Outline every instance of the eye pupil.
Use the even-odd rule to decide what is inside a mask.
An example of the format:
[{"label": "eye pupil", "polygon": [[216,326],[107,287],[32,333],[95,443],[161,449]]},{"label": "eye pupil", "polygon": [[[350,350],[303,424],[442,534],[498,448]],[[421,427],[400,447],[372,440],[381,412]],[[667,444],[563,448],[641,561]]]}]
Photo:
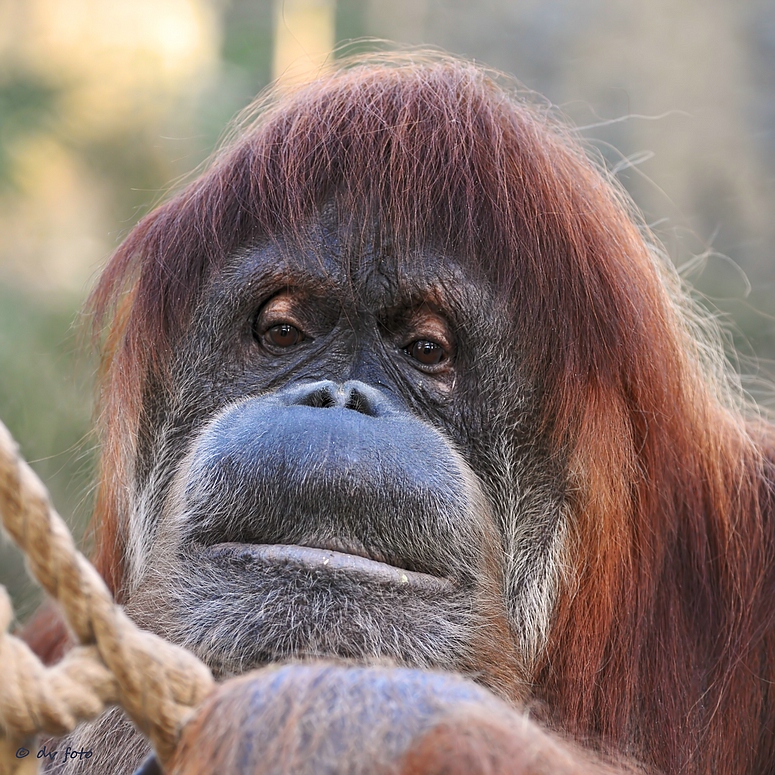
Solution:
[{"label": "eye pupil", "polygon": [[444,349],[437,343],[427,340],[418,340],[411,344],[408,350],[411,357],[424,365],[438,365],[444,358]]},{"label": "eye pupil", "polygon": [[284,348],[293,346],[299,343],[302,337],[300,331],[294,325],[283,323],[271,327],[267,331],[267,335],[271,343],[278,347]]}]

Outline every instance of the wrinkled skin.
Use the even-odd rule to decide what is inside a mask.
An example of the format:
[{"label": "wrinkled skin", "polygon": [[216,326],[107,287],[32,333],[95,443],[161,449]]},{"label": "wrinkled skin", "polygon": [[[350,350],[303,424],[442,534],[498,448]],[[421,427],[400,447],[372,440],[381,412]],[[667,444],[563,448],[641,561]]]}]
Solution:
[{"label": "wrinkled skin", "polygon": [[[190,647],[220,673],[235,673],[278,658],[299,656],[386,657],[408,665],[464,668],[488,639],[510,642],[509,629],[535,648],[551,588],[551,555],[560,527],[559,489],[549,461],[540,459],[530,419],[530,387],[519,385],[519,354],[503,348],[509,323],[492,287],[452,258],[427,249],[401,264],[387,252],[342,256],[334,229],[319,225],[311,234],[306,250],[271,243],[238,254],[207,286],[176,357],[171,390],[150,395],[144,453],[138,466],[138,504],[129,609],[142,623]],[[521,456],[504,430],[518,428],[531,457]],[[510,565],[503,561],[504,548],[518,560]],[[520,530],[531,537],[529,547],[519,540]]]}]

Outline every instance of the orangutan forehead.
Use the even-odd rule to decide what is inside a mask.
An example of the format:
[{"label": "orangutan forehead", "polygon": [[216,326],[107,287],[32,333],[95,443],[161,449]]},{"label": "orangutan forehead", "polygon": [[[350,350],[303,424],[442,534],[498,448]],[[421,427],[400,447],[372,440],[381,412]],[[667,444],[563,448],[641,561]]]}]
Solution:
[{"label": "orangutan forehead", "polygon": [[248,288],[253,295],[263,295],[286,287],[309,291],[316,295],[336,297],[347,303],[372,309],[426,304],[441,308],[481,309],[492,304],[496,291],[490,283],[483,283],[478,270],[470,263],[429,246],[402,250],[394,245],[377,245],[373,239],[349,240],[346,232],[333,228],[331,220],[312,225],[304,234],[285,239],[275,239],[238,252],[229,257],[215,281],[237,292]]}]

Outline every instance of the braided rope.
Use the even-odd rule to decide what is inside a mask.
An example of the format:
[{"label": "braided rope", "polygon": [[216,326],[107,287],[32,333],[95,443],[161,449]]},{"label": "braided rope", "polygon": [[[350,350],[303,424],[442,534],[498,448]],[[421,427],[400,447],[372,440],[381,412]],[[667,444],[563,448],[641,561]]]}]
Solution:
[{"label": "braided rope", "polygon": [[[0,690],[0,733],[18,740],[34,731],[72,730],[71,722],[98,715],[97,703],[119,702],[141,731],[149,737],[162,763],[170,759],[185,722],[215,685],[209,669],[189,652],[137,627],[116,604],[99,574],[77,548],[65,524],[51,506],[45,488],[29,466],[18,455],[16,446],[6,427],[0,421],[0,514],[5,529],[27,558],[28,567],[45,591],[57,601],[81,644],[97,648],[77,650],[68,662],[47,670],[17,638],[0,635],[0,654],[3,673],[10,672],[15,676],[5,689]],[[0,625],[4,634],[10,620],[10,603],[5,614],[0,601]],[[56,685],[52,680],[52,670],[62,673]],[[88,688],[78,687],[81,679]],[[93,657],[98,653],[102,666]],[[107,671],[115,677],[114,685]]]},{"label": "braided rope", "polygon": [[12,620],[12,609],[10,599],[5,589],[0,587],[0,662],[3,666],[2,683],[0,687],[0,728],[5,735],[17,739],[24,739],[42,731],[55,736],[60,736],[73,730],[79,721],[97,717],[108,704],[116,703],[119,696],[115,678],[102,662],[94,646],[80,646],[72,649],[58,665],[47,669],[23,641],[6,632]]}]

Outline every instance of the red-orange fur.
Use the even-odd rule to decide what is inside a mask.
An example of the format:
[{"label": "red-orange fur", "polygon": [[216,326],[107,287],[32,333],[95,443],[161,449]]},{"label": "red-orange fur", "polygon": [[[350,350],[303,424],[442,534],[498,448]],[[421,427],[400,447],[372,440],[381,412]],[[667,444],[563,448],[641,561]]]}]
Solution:
[{"label": "red-orange fur", "polygon": [[537,724],[490,695],[462,698],[458,695],[468,682],[456,676],[428,672],[419,683],[411,671],[383,667],[347,668],[322,663],[262,669],[225,683],[205,703],[185,730],[168,770],[169,775],[208,775],[215,773],[322,775],[345,772],[357,775],[607,775],[635,771],[606,763],[567,742],[547,734]]},{"label": "red-orange fur", "polygon": [[143,220],[114,255],[90,300],[99,324],[116,314],[110,327],[101,400],[104,437],[101,484],[95,514],[98,540],[95,561],[112,588],[121,596],[126,510],[121,493],[130,477],[143,394],[153,380],[163,380],[176,336],[185,327],[201,282],[233,252],[259,236],[296,235],[325,200],[352,214],[353,235],[367,224],[402,251],[429,244],[468,258],[495,279],[508,297],[531,375],[543,391],[543,425],[569,464],[573,518],[564,576],[547,646],[532,679],[546,723],[597,746],[641,758],[668,772],[758,773],[775,765],[775,551],[773,490],[775,443],[770,425],[746,421],[724,396],[723,380],[710,374],[672,275],[662,267],[623,198],[546,111],[508,97],[474,66],[443,60],[348,67],[272,104],[203,176]]}]

